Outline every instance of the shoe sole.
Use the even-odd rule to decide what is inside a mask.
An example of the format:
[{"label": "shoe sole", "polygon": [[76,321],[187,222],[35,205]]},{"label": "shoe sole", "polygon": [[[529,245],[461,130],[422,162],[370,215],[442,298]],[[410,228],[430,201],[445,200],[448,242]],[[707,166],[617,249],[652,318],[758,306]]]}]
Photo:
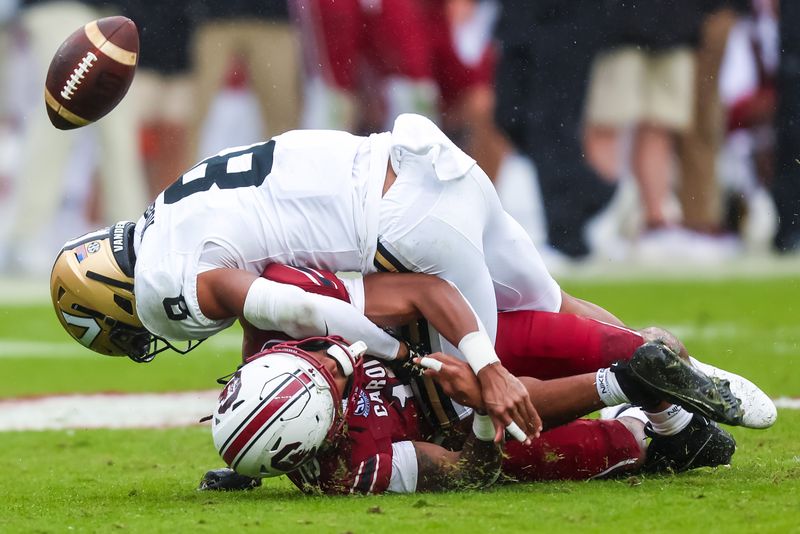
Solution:
[{"label": "shoe sole", "polygon": [[672,352],[660,347],[656,350],[638,350],[629,362],[629,368],[632,375],[656,393],[664,400],[679,405],[693,413],[697,413],[721,423],[737,426],[742,425],[743,413],[740,401],[734,396],[726,382],[719,379],[710,377],[687,363]]},{"label": "shoe sole", "polygon": [[759,388],[753,383],[745,378],[725,370],[714,367],[690,357],[690,361],[692,365],[710,377],[728,381],[730,389],[734,396],[741,400],[741,406],[744,413],[741,426],[754,429],[763,429],[768,428],[774,424],[777,418],[777,410],[772,400]]}]

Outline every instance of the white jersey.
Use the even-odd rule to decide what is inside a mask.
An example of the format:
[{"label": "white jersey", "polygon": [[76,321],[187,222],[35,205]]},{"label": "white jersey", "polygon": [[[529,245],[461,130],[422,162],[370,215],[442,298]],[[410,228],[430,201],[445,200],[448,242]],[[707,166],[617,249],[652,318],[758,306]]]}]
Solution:
[{"label": "white jersey", "polygon": [[364,271],[372,264],[377,242],[378,209],[388,158],[389,133],[360,138],[342,131],[290,131],[264,143],[228,149],[199,163],[159,195],[137,224],[134,243],[136,248],[135,285],[138,315],[146,328],[154,334],[173,340],[202,339],[230,326],[234,319],[218,321],[204,317],[198,304],[196,282],[198,274],[211,269],[224,267],[242,269],[260,275],[269,262],[339,271]]}]

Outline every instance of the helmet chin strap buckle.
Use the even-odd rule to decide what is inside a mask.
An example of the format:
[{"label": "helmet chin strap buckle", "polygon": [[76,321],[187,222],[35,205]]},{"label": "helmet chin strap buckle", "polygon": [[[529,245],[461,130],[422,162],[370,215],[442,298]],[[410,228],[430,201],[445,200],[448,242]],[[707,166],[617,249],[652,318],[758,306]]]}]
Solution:
[{"label": "helmet chin strap buckle", "polygon": [[345,348],[337,344],[333,344],[327,349],[326,353],[338,362],[342,369],[344,375],[349,377],[353,373],[354,367],[354,363],[363,356],[367,349],[366,343],[362,341],[358,341]]}]

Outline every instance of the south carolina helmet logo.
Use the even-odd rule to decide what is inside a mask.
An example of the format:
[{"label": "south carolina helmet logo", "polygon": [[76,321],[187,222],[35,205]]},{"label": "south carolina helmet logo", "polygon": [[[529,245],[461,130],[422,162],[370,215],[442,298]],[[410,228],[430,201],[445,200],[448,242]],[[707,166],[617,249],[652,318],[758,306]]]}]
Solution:
[{"label": "south carolina helmet logo", "polygon": [[240,372],[237,371],[219,395],[219,413],[223,414],[230,408],[237,398],[241,389],[241,379]]}]

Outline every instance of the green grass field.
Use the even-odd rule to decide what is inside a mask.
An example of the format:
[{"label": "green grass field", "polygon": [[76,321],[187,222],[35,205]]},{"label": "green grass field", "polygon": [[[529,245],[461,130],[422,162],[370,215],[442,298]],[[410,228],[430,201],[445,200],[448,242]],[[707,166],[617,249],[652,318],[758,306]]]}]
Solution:
[{"label": "green grass field", "polygon": [[[0,455],[0,532],[166,532],[240,530],[259,532],[451,532],[560,531],[751,532],[800,532],[798,513],[800,481],[800,411],[781,409],[777,425],[766,431],[732,429],[739,445],[731,468],[697,470],[677,476],[635,477],[612,481],[528,484],[499,487],[482,493],[334,498],[301,496],[286,480],[271,480],[258,490],[241,494],[208,494],[194,491],[203,470],[220,466],[207,427],[160,430],[84,430],[0,433],[3,445]],[[634,327],[661,324],[677,333],[696,357],[748,376],[772,396],[800,397],[800,277],[657,282],[562,281],[565,290],[603,305]],[[153,364],[138,365],[124,359],[105,359],[84,351],[61,331],[49,305],[0,305],[0,398],[69,392],[202,390],[216,387],[214,379],[232,369],[237,362],[238,336],[235,330],[212,340],[188,356],[161,354]]]}]

